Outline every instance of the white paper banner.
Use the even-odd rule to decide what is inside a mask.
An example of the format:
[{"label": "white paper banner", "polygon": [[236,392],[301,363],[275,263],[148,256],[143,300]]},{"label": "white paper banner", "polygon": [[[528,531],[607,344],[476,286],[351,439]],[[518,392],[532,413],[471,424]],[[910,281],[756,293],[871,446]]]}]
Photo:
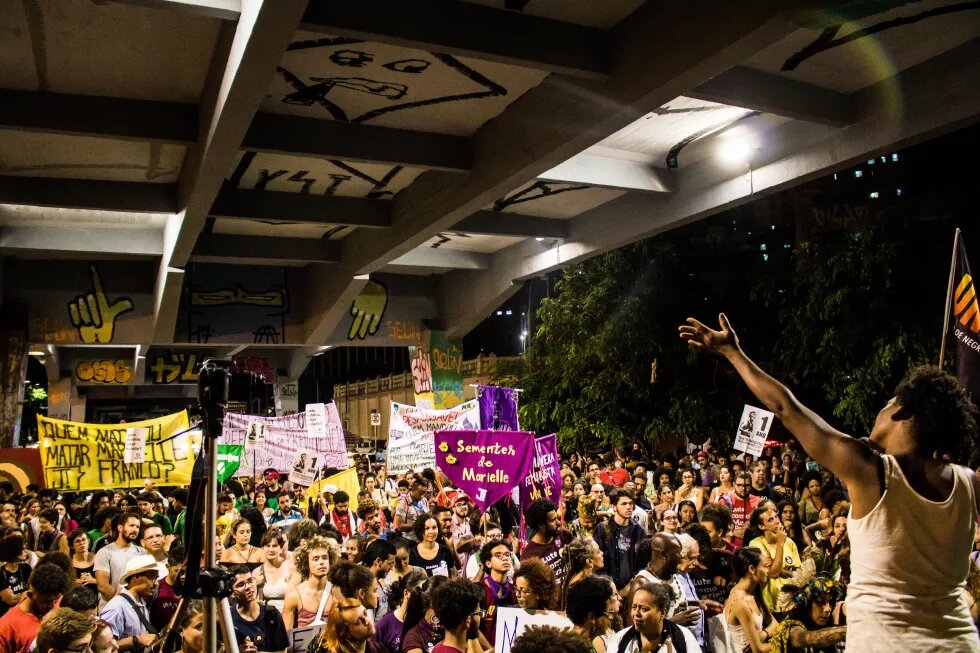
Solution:
[{"label": "white paper banner", "polygon": [[563,630],[570,629],[573,624],[562,612],[547,611],[543,610],[526,611],[518,607],[498,607],[497,611],[494,653],[509,653],[515,639],[526,629],[533,626],[552,626]]},{"label": "white paper banner", "polygon": [[741,451],[756,457],[760,455],[763,451],[774,416],[772,412],[746,404],[743,409],[742,415],[739,421],[733,447],[736,451]]},{"label": "white paper banner", "polygon": [[[311,438],[307,433],[305,413],[272,418],[235,414],[225,414],[221,442],[232,444],[246,444],[246,436],[252,422],[265,424],[265,442],[246,454],[239,475],[255,475],[267,468],[272,468],[282,473],[291,473],[296,453],[300,451],[314,451],[319,457],[318,465],[322,468],[336,468],[342,470],[349,468],[349,460],[339,416],[336,423],[328,423],[326,438]],[[335,408],[327,414],[337,413]]]},{"label": "white paper banner", "polygon": [[248,425],[245,446],[245,450],[249,452],[256,448],[263,446],[265,441],[265,432],[266,426],[264,422],[256,421],[251,421]]},{"label": "white paper banner", "polygon": [[478,430],[480,421],[478,400],[473,399],[451,409],[437,410],[392,402],[389,426],[389,438],[387,460],[388,475],[402,474],[411,469],[419,471],[425,468],[435,468],[434,432],[438,430]]},{"label": "white paper banner", "polygon": [[326,437],[327,429],[327,412],[326,405],[321,403],[307,404],[305,408],[307,430],[310,437],[317,438],[322,438]]}]

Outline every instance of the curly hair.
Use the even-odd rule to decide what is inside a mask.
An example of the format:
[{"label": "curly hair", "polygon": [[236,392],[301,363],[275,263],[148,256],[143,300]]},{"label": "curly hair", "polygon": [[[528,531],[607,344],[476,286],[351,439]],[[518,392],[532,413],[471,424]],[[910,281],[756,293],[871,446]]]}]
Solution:
[{"label": "curly hair", "polygon": [[592,538],[580,536],[572,540],[561,549],[561,560],[564,571],[561,589],[562,601],[560,608],[564,609],[564,602],[566,598],[571,578],[583,570],[594,556],[594,550],[598,546]]},{"label": "curly hair", "polygon": [[484,600],[484,591],[474,583],[463,579],[454,579],[443,584],[434,590],[432,594],[432,607],[442,626],[449,630],[453,630],[459,627],[481,604]]},{"label": "curly hair", "polygon": [[519,578],[525,578],[529,584],[531,592],[538,598],[539,608],[544,609],[551,609],[555,604],[556,585],[554,571],[539,558],[531,557],[525,559],[514,574],[515,581]]},{"label": "curly hair", "polygon": [[357,515],[359,519],[363,520],[370,514],[380,509],[380,507],[378,503],[372,499],[366,499],[358,503]]},{"label": "curly hair", "polygon": [[334,567],[340,559],[341,555],[339,546],[331,539],[315,535],[301,543],[294,553],[294,564],[304,581],[310,577],[309,554],[315,550],[328,550],[329,564],[330,568]]},{"label": "curly hair", "polygon": [[525,522],[527,527],[533,531],[537,531],[542,527],[547,524],[549,514],[555,511],[555,506],[549,499],[539,499],[532,502],[525,511]]},{"label": "curly hair", "polygon": [[577,513],[580,520],[590,521],[594,522],[598,520],[597,509],[594,497],[587,493],[578,497],[577,504]]},{"label": "curly hair", "polygon": [[915,368],[910,372],[909,377],[898,385],[895,391],[895,398],[900,408],[891,419],[897,421],[913,418],[914,437],[918,445],[926,453],[948,454],[953,461],[967,463],[976,455],[977,433],[976,410],[971,403],[963,386],[951,375],[933,366],[926,365]]},{"label": "curly hair", "polygon": [[573,631],[549,626],[535,626],[527,629],[513,641],[511,653],[589,653],[592,649],[590,644],[582,637]]},{"label": "curly hair", "polygon": [[317,523],[311,519],[302,519],[288,526],[286,533],[286,538],[290,550],[296,550],[300,546],[302,542],[312,537],[317,534]]},{"label": "curly hair", "polygon": [[422,513],[417,518],[413,525],[412,531],[417,541],[419,542],[423,541],[426,523],[431,520],[436,522],[437,532],[439,529],[438,519],[433,514],[427,513]]}]

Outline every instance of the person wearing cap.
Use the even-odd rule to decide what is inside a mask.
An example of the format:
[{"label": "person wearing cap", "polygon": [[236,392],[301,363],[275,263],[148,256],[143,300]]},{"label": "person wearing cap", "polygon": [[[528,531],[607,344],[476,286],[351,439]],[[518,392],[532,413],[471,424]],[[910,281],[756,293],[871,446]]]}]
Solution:
[{"label": "person wearing cap", "polygon": [[268,500],[267,505],[274,510],[278,510],[278,497],[282,490],[279,481],[280,476],[278,471],[273,468],[268,468],[263,471],[263,479],[265,480],[256,487],[256,492],[264,492]]},{"label": "person wearing cap", "polygon": [[152,645],[156,638],[156,630],[149,621],[148,601],[152,599],[158,585],[159,569],[157,560],[151,554],[143,554],[129,560],[121,580],[122,586],[120,592],[105,605],[100,616],[110,627],[121,651],[131,651],[141,653],[145,647]]}]

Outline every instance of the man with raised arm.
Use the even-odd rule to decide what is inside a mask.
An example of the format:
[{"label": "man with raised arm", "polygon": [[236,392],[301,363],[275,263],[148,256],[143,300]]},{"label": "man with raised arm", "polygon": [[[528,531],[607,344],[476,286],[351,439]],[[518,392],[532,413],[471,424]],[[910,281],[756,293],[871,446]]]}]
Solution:
[{"label": "man with raised arm", "polygon": [[980,483],[970,469],[946,462],[940,456],[963,458],[976,437],[976,421],[964,389],[949,375],[933,367],[918,367],[898,388],[877,417],[869,438],[860,440],[841,433],[808,408],[802,405],[786,387],[763,371],[745,355],[727,318],[721,313],[717,331],[690,317],[679,329],[680,337],[695,347],[723,356],[731,363],[749,388],[784,424],[811,457],[846,483],[852,500],[847,529],[851,543],[851,578],[847,598],[847,651],[911,650],[952,652],[980,651],[980,640],[961,592],[968,573],[980,498]]}]

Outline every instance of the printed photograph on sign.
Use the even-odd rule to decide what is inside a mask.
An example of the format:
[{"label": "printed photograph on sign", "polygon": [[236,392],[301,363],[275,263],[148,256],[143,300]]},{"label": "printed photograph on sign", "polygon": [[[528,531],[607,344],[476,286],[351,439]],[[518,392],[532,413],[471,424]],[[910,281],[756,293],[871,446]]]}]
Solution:
[{"label": "printed photograph on sign", "polygon": [[291,470],[289,474],[289,480],[294,484],[298,484],[307,487],[311,486],[316,479],[319,459],[319,454],[314,451],[307,451],[303,450],[296,453]]},{"label": "printed photograph on sign", "polygon": [[265,435],[266,423],[254,421],[249,423],[246,436],[246,448],[251,449],[262,446],[265,441]]},{"label": "printed photograph on sign", "polygon": [[773,413],[764,409],[746,404],[738,423],[733,449],[755,456],[759,456],[764,448],[774,417]]}]

